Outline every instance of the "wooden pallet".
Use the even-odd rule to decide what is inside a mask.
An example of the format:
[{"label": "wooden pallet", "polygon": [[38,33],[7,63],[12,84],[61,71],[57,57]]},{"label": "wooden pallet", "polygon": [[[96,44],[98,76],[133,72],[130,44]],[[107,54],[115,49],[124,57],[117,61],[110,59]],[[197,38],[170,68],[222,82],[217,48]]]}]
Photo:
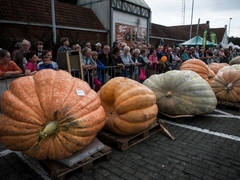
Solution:
[{"label": "wooden pallet", "polygon": [[109,144],[114,143],[116,144],[118,149],[122,151],[127,149],[136,144],[144,140],[154,134],[161,130],[161,128],[160,124],[156,121],[154,121],[149,128],[140,133],[132,135],[124,136],[113,134],[112,132],[101,130],[98,134],[97,136],[99,140],[105,144]]},{"label": "wooden pallet", "polygon": [[49,160],[47,160],[39,161],[40,164],[46,171],[51,177],[52,179],[57,180],[63,180],[67,179],[65,177],[66,174],[78,169],[81,169],[82,172],[85,172],[92,168],[93,164],[93,160],[94,161],[102,157],[105,157],[106,160],[110,160],[112,157],[112,152],[111,148],[105,145],[104,144],[104,148],[81,161],[71,167],[69,167],[57,161]]},{"label": "wooden pallet", "polygon": [[221,101],[219,100],[218,99],[217,104],[220,108],[225,108],[229,107],[230,108],[234,108],[238,110],[240,113],[240,103],[234,103],[225,101]]}]

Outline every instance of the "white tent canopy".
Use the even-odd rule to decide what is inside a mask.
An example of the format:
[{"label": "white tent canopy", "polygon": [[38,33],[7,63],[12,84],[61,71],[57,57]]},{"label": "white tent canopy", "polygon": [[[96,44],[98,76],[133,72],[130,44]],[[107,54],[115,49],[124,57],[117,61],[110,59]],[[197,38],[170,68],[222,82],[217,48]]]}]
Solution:
[{"label": "white tent canopy", "polygon": [[231,45],[233,48],[234,49],[240,49],[240,47],[238,45],[234,45],[231,41],[229,44],[222,44],[222,47],[225,48],[229,48]]}]

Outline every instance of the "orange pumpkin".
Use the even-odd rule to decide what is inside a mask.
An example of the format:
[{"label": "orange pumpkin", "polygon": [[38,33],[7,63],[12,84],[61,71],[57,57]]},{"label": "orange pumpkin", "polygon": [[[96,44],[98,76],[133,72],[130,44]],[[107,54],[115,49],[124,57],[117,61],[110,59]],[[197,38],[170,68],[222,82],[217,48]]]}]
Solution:
[{"label": "orange pumpkin", "polygon": [[209,83],[212,81],[215,75],[215,73],[202,61],[198,59],[191,59],[186,61],[180,66],[180,70],[190,70],[196,72],[198,74]]},{"label": "orange pumpkin", "polygon": [[132,80],[128,78],[121,77],[117,77],[110,80],[102,87],[98,93],[101,100],[101,103],[105,110],[106,114],[106,121],[104,129],[115,133],[121,135],[129,135],[139,133],[141,132],[150,126],[156,118],[158,112],[158,108],[156,104],[156,97],[153,91],[141,84],[136,81]]},{"label": "orange pumpkin", "polygon": [[9,149],[17,151],[21,151],[27,155],[39,159],[61,159],[71,156],[73,152],[80,150],[91,142],[104,125],[106,115],[98,96],[90,87],[87,83],[77,78],[72,77],[70,74],[64,71],[57,71],[47,69],[37,72],[35,75],[22,77],[15,80],[10,84],[10,88],[2,96],[2,114],[0,117],[0,140]]},{"label": "orange pumpkin", "polygon": [[214,79],[210,84],[215,94],[217,99],[220,100],[230,102],[240,102],[240,96],[239,91],[240,93],[240,71],[236,69],[232,68],[225,68],[220,71],[219,71]]},{"label": "orange pumpkin", "polygon": [[216,75],[218,71],[222,68],[226,66],[229,66],[229,64],[225,63],[218,63],[214,62],[208,65],[208,66]]}]

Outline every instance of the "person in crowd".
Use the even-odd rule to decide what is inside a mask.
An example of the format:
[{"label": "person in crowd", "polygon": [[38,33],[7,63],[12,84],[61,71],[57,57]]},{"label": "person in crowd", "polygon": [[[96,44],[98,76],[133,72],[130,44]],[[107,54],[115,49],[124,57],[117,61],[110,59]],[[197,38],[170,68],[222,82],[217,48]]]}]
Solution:
[{"label": "person in crowd", "polygon": [[15,42],[15,50],[12,52],[11,57],[13,59],[15,55],[15,53],[21,49],[21,42],[17,42],[16,44]]},{"label": "person in crowd", "polygon": [[193,57],[197,59],[200,59],[199,52],[199,46],[196,46],[194,49],[193,53]]},{"label": "person in crowd", "polygon": [[[164,53],[163,46],[161,45],[159,46],[158,47],[156,50],[157,59],[160,60],[162,56],[166,55]],[[149,56],[151,54],[150,52]],[[151,52],[152,52],[152,51],[151,50]]]},{"label": "person in crowd", "polygon": [[27,62],[26,55],[28,53],[31,46],[31,45],[30,41],[29,41],[25,39],[24,39],[21,44],[21,50],[20,50],[16,52],[14,57],[13,58],[14,62],[19,66],[17,67],[20,67],[24,74]]},{"label": "person in crowd", "polygon": [[146,51],[147,58],[150,54],[150,50],[152,49],[152,45],[149,43],[147,46],[147,53]]},{"label": "person in crowd", "polygon": [[144,60],[145,64],[144,68],[146,71],[147,67],[148,66],[152,66],[152,62],[148,59],[147,54],[147,50],[145,49],[143,49],[140,54],[139,57],[140,57]]},{"label": "person in crowd", "polygon": [[113,44],[111,54],[113,54],[113,50],[116,46],[117,47],[120,49],[120,43],[117,42],[119,41],[114,41]]},{"label": "person in crowd", "polygon": [[[98,58],[106,67],[109,66],[113,66],[113,62],[111,53],[110,52],[110,47],[107,45],[106,44],[103,48],[103,52],[100,54],[99,54]],[[106,68],[106,71],[101,71],[102,73],[102,84],[106,84],[105,83],[109,78],[113,77],[113,70],[110,68]]]},{"label": "person in crowd", "polygon": [[194,47],[190,47],[188,50],[188,55],[189,59],[194,59]]},{"label": "person in crowd", "polygon": [[38,41],[36,45],[37,45],[37,47],[36,54],[38,58],[38,62],[42,61],[41,57],[42,59],[43,47],[43,42],[42,41]]},{"label": "person in crowd", "polygon": [[135,64],[132,75],[132,79],[137,80],[135,81],[139,81],[138,77],[140,73],[140,67],[144,67],[145,65],[145,63],[142,57],[138,56],[140,55],[140,51],[139,49],[135,49],[133,52],[132,60]]},{"label": "person in crowd", "polygon": [[81,46],[79,44],[75,44],[72,46],[72,50],[75,51],[81,51]]},{"label": "person in crowd", "polygon": [[51,61],[50,57],[48,56],[44,56],[43,58],[42,56],[42,61],[43,63],[39,65],[39,69],[37,70],[48,69],[54,69],[52,64]]},{"label": "person in crowd", "polygon": [[207,64],[211,64],[214,60],[213,48],[212,50],[212,48],[208,48],[206,51],[206,56]]},{"label": "person in crowd", "polygon": [[135,64],[132,59],[130,53],[130,48],[129,46],[125,46],[123,50],[123,52],[120,56],[124,64],[125,68],[123,71],[123,75],[124,77],[128,77],[132,75],[132,67],[130,67],[135,65]]},{"label": "person in crowd", "polygon": [[93,69],[93,81],[95,86],[95,90],[97,93],[100,89],[102,85],[102,78],[101,71],[104,71],[106,68],[98,58],[98,53],[95,51],[94,50],[91,54],[92,58],[97,66],[97,69]]},{"label": "person in crowd", "polygon": [[[49,57],[49,58],[54,70],[58,70],[59,68],[57,63],[53,61],[52,60],[52,52],[49,50],[44,50],[42,54],[42,58],[46,57],[45,56]],[[45,63],[42,61],[37,64],[37,69],[40,70],[40,66],[43,66],[41,65]]]},{"label": "person in crowd", "polygon": [[177,54],[177,50],[175,50],[177,49],[173,50],[172,57],[171,69],[174,70],[179,70],[181,65],[182,61],[178,55]]},{"label": "person in crowd", "polygon": [[181,54],[181,58],[183,62],[184,62],[190,59],[188,55],[188,49],[186,47],[182,50]]},{"label": "person in crowd", "polygon": [[205,50],[206,49],[202,47],[199,52],[200,60],[201,60],[205,63],[207,64],[206,55]]},{"label": "person in crowd", "polygon": [[119,66],[116,68],[114,68],[114,77],[118,76],[122,76],[122,71],[125,67],[123,62],[120,56],[120,49],[117,47],[115,47],[112,52],[113,54],[112,53],[113,66]]},{"label": "person in crowd", "polygon": [[86,42],[84,47],[86,47],[92,50],[91,43],[90,42]]},{"label": "person in crowd", "polygon": [[28,61],[26,65],[25,74],[26,76],[33,75],[37,72],[37,62],[38,58],[35,51],[29,51],[26,55],[26,57],[27,61]]},{"label": "person in crowd", "polygon": [[0,77],[2,78],[6,78],[16,75],[22,74],[23,72],[20,67],[19,68],[15,62],[11,60],[10,52],[6,50],[0,50]]},{"label": "person in crowd", "polygon": [[101,43],[100,44],[99,42],[95,44],[95,51],[99,54],[103,53],[102,52]]},{"label": "person in crowd", "polygon": [[93,88],[93,84],[92,80],[93,80],[92,74],[92,70],[97,68],[97,65],[92,58],[91,53],[91,49],[87,47],[84,47],[82,50],[82,65],[84,72],[84,80],[89,84],[91,88]]},{"label": "person in crowd", "polygon": [[[66,37],[62,37],[60,41],[61,42],[61,46],[57,49],[57,53],[62,52],[71,52],[72,50],[69,46],[69,39]],[[58,63],[58,58],[57,56],[56,62]]]},{"label": "person in crowd", "polygon": [[149,76],[153,74],[156,74],[157,66],[159,63],[158,57],[157,55],[157,51],[155,49],[151,49],[150,51],[149,60],[151,61],[152,65],[153,66],[148,66],[148,72]]}]

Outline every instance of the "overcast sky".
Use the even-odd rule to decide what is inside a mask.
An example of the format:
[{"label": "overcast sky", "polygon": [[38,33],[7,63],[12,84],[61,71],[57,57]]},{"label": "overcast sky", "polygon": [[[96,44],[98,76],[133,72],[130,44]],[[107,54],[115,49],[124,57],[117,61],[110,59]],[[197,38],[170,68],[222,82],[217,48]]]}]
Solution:
[{"label": "overcast sky", "polygon": [[[240,0],[185,0],[185,25],[191,25],[192,6],[192,2],[194,2],[192,24],[197,24],[200,17],[200,24],[206,23],[206,21],[210,21],[210,28],[224,28],[225,24],[229,29],[229,22],[230,22],[230,36],[240,37]],[[145,0],[145,1],[151,9],[152,13],[152,23],[161,24],[161,25],[170,26],[181,25],[182,21],[182,0]],[[227,34],[229,31],[227,28]],[[230,17],[232,20],[230,21]]]}]

